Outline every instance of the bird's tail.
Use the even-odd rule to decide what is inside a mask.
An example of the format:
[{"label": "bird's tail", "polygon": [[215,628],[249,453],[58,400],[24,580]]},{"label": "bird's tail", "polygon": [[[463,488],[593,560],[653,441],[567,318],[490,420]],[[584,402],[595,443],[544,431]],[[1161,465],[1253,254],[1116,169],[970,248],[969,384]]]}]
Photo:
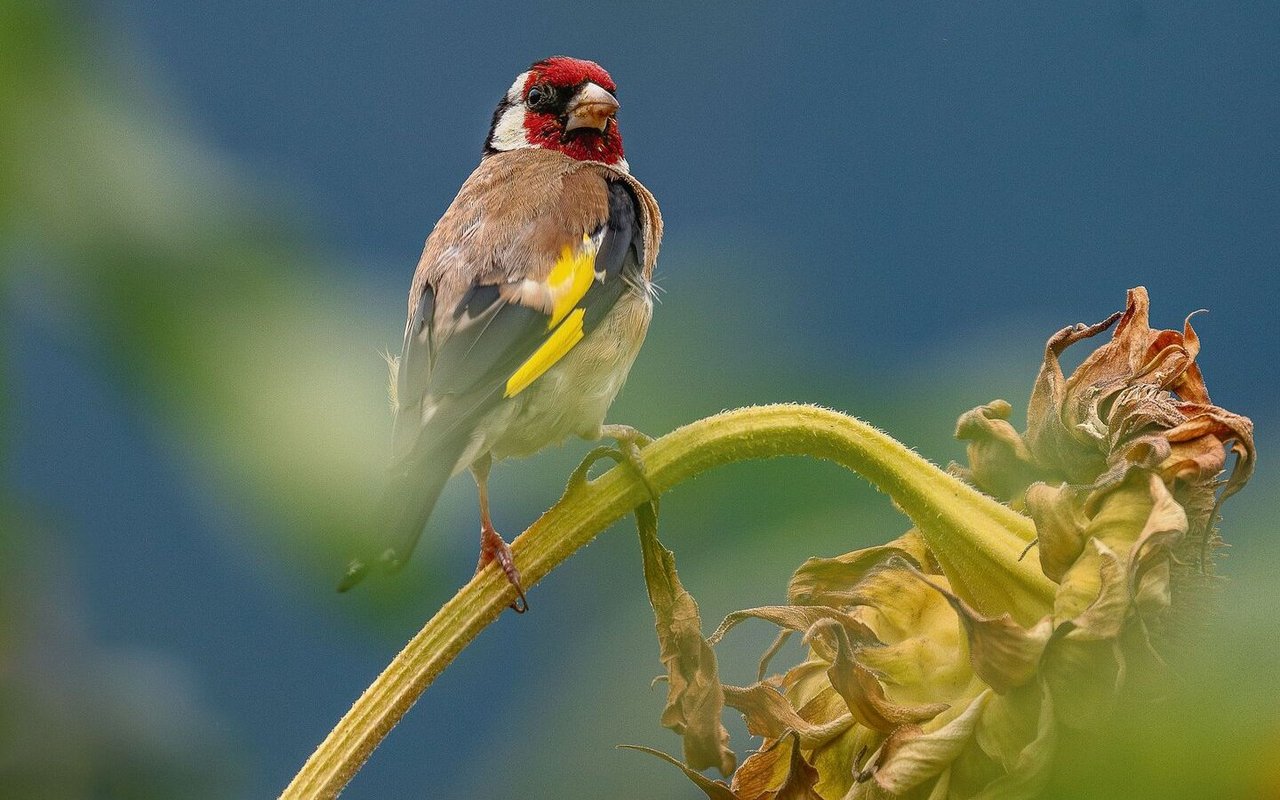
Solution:
[{"label": "bird's tail", "polygon": [[437,441],[404,459],[390,471],[388,483],[381,502],[381,510],[374,535],[361,556],[352,559],[338,587],[338,592],[345,592],[360,582],[374,566],[389,572],[399,568],[407,561],[423,531],[445,486],[467,446],[468,438],[463,435],[454,435],[442,441]]}]

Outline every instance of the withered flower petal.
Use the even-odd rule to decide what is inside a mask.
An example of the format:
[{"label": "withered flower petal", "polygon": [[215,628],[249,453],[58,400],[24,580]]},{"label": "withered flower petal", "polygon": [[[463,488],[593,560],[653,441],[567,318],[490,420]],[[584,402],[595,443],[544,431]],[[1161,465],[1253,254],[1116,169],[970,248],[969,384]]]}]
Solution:
[{"label": "withered flower petal", "polygon": [[732,787],[737,800],[824,800],[817,793],[815,787],[819,779],[818,771],[804,758],[798,735],[791,735],[777,741],[771,746],[750,756],[734,776]]},{"label": "withered flower petal", "polygon": [[1050,619],[1046,617],[1031,629],[1024,629],[1007,613],[997,617],[987,617],[979,614],[953,593],[931,581],[922,574],[914,572],[918,579],[944,597],[961,620],[968,637],[970,659],[975,673],[998,693],[1004,694],[1027,683],[1035,676],[1040,658],[1052,630]]},{"label": "withered flower petal", "polygon": [[1007,770],[1004,775],[990,782],[979,792],[972,795],[955,794],[948,797],[966,797],[970,800],[1022,800],[1038,796],[1047,784],[1059,736],[1053,701],[1046,693],[1040,703],[1035,736],[1019,753],[1016,760]]},{"label": "withered flower petal", "polygon": [[[989,691],[983,692],[987,699],[974,730],[973,747],[965,751],[956,761],[961,771],[977,772],[976,767],[986,761],[986,767],[992,774],[988,776],[988,780],[1015,769],[1027,745],[1037,737],[1039,720],[1045,691],[1039,681],[1002,695]],[[965,782],[972,784],[972,777]]]},{"label": "withered flower petal", "polygon": [[922,733],[900,743],[874,772],[875,783],[892,794],[901,794],[914,788],[946,771],[969,743],[991,693],[985,691],[966,707],[962,714],[931,733]]},{"label": "withered flower petal", "polygon": [[800,735],[802,746],[812,749],[846,730],[853,722],[852,714],[844,713],[824,722],[815,722],[795,710],[785,696],[774,687],[763,683],[757,683],[745,688],[724,685],[726,704],[742,712],[750,734],[771,739],[778,739],[790,732]]},{"label": "withered flower petal", "polygon": [[1129,551],[1127,580],[1128,595],[1136,601],[1140,595],[1147,601],[1139,606],[1149,617],[1168,606],[1168,602],[1153,604],[1154,598],[1168,596],[1170,591],[1168,584],[1169,568],[1175,557],[1176,548],[1189,531],[1189,521],[1185,509],[1177,502],[1158,475],[1149,475],[1148,488],[1152,501],[1151,513]]},{"label": "withered flower petal", "polygon": [[[1035,462],[1042,468],[1056,471],[1072,482],[1086,482],[1088,478],[1076,478],[1095,471],[1104,462],[1086,446],[1082,452],[1081,440],[1088,444],[1091,437],[1079,429],[1083,418],[1090,416],[1080,408],[1087,403],[1089,398],[1069,398],[1069,388],[1076,384],[1079,370],[1068,380],[1063,374],[1059,360],[1061,353],[1072,344],[1097,335],[1112,326],[1124,314],[1119,312],[1105,320],[1090,326],[1079,324],[1061,330],[1049,339],[1045,349],[1044,362],[1032,393],[1028,411],[1028,430],[1024,438]],[[1087,359],[1080,369],[1093,365]]]},{"label": "withered flower petal", "polygon": [[1115,315],[1098,324],[1064,329],[1050,339],[1029,408],[1026,442],[1037,464],[1060,471],[1068,483],[1089,484],[1108,466],[1110,451],[1133,425],[1129,412],[1115,415],[1113,407],[1118,395],[1131,387],[1146,386],[1174,394],[1184,402],[1207,404],[1210,400],[1195,359],[1201,345],[1188,319],[1182,331],[1153,331],[1149,324],[1149,301],[1145,288],[1130,289],[1126,310],[1120,315],[1111,340],[1094,351],[1069,378],[1064,378],[1058,359],[1062,351],[1075,342],[1097,335],[1118,320]]},{"label": "withered flower petal", "polygon": [[1097,555],[1098,576],[1097,591],[1094,600],[1079,614],[1069,621],[1070,627],[1069,635],[1079,640],[1110,641],[1119,636],[1128,618],[1128,614],[1132,599],[1121,558],[1104,543],[1097,539],[1091,539],[1090,543]]},{"label": "withered flower petal", "polygon": [[816,605],[837,606],[848,605],[850,587],[855,586],[868,572],[894,557],[904,558],[923,568],[931,558],[922,538],[913,531],[886,545],[868,548],[832,558],[810,558],[794,573],[788,588],[788,600],[793,605]]},{"label": "withered flower petal", "polygon": [[836,641],[836,654],[827,672],[830,683],[845,701],[854,717],[860,724],[886,734],[903,725],[919,723],[932,719],[947,708],[947,704],[937,703],[909,706],[894,703],[889,700],[879,679],[864,666],[858,663],[855,652],[844,629],[833,623],[821,623],[815,628],[824,628]]},{"label": "withered flower petal", "polygon": [[986,493],[1005,501],[1014,501],[1035,481],[1043,479],[1045,473],[1036,463],[1023,438],[1008,421],[1013,409],[1007,401],[996,400],[960,415],[955,431],[955,438],[967,442],[966,448],[969,464],[967,468],[952,464],[950,469]]},{"label": "withered flower petal", "polygon": [[754,618],[771,622],[782,629],[804,633],[819,621],[828,619],[836,621],[845,628],[856,641],[870,643],[878,643],[875,633],[864,623],[839,608],[819,605],[799,606],[766,606],[738,611],[727,615],[720,625],[707,639],[709,644],[716,645],[727,632],[745,619]]},{"label": "withered flower petal", "polygon": [[1038,537],[1036,545],[1042,570],[1047,577],[1058,582],[1083,551],[1089,519],[1081,509],[1088,491],[1064,483],[1054,487],[1040,482],[1029,487],[1025,497],[1027,512],[1035,521]]},{"label": "withered flower petal", "polygon": [[1204,404],[1182,403],[1177,407],[1186,420],[1167,432],[1166,437],[1173,447],[1169,460],[1160,466],[1165,477],[1200,483],[1215,479],[1225,466],[1224,446],[1230,442],[1230,451],[1237,456],[1237,461],[1221,493],[1219,504],[1244,486],[1252,475],[1256,462],[1252,422],[1247,418],[1214,406]]}]

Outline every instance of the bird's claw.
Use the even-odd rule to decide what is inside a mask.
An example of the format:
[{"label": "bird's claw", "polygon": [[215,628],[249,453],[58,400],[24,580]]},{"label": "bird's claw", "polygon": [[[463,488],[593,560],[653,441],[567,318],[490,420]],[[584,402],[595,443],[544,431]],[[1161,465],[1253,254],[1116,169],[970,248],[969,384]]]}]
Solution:
[{"label": "bird's claw", "polygon": [[601,426],[601,437],[614,439],[621,445],[631,445],[638,448],[647,446],[653,442],[654,438],[629,425],[619,424],[607,424]]},{"label": "bird's claw", "polygon": [[660,493],[648,477],[641,449],[653,442],[653,438],[630,426],[618,424],[602,425],[601,436],[616,440],[618,447],[616,451],[622,456],[621,463],[626,463],[644,484],[651,503],[657,503]]},{"label": "bird's claw", "polygon": [[511,548],[492,527],[483,527],[481,534],[481,550],[476,570],[478,574],[490,561],[496,561],[505,576],[517,593],[517,600],[508,606],[517,613],[524,613],[530,608],[522,586],[520,573],[515,564]]},{"label": "bird's claw", "polygon": [[625,457],[618,449],[606,446],[599,446],[590,451],[570,476],[569,483],[573,485],[586,484],[589,480],[589,471],[598,461],[604,458],[609,458],[618,463],[625,462]]}]

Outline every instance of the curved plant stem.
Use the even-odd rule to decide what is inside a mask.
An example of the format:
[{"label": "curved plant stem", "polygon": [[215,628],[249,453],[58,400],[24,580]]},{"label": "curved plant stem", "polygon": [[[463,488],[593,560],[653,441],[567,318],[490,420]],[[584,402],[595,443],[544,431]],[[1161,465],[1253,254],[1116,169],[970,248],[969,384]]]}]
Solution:
[{"label": "curved plant stem", "polygon": [[[808,405],[772,405],[725,412],[687,425],[653,442],[642,451],[649,484],[661,492],[714,467],[745,460],[791,455],[830,460],[858,473],[895,500],[925,537],[958,594],[981,611],[1009,611],[1025,625],[1044,615],[1052,603],[1053,585],[1031,565],[1017,559],[1035,533],[1030,520],[967,486],[874,427],[838,412]],[[315,751],[280,797],[290,800],[336,797],[380,742],[435,678],[512,600],[515,592],[494,567],[481,571],[435,614],[369,687]],[[577,472],[562,498],[511,544],[527,588],[533,585],[576,550],[648,498],[646,487],[625,464],[589,481]]]}]

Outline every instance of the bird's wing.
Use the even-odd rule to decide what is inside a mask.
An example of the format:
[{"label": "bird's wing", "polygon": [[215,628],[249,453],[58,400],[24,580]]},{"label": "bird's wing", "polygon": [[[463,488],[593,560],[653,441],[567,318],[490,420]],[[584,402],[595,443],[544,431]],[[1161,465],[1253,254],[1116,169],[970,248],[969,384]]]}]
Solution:
[{"label": "bird's wing", "polygon": [[[595,327],[627,289],[643,290],[644,234],[637,199],[626,182],[602,179],[599,173],[578,172],[571,177],[601,182],[600,202],[549,233],[545,228],[524,234],[526,239],[542,240],[542,247],[501,237],[496,247],[483,249],[474,256],[491,262],[474,280],[454,292],[456,299],[442,302],[445,293],[435,288],[449,280],[443,271],[436,282],[424,281],[407,326],[396,381],[397,412],[395,446],[396,460],[409,459],[429,443],[456,432],[501,399],[518,396],[565,355]],[[503,263],[503,257],[526,257],[528,264]],[[455,248],[449,257],[459,257]]]}]

